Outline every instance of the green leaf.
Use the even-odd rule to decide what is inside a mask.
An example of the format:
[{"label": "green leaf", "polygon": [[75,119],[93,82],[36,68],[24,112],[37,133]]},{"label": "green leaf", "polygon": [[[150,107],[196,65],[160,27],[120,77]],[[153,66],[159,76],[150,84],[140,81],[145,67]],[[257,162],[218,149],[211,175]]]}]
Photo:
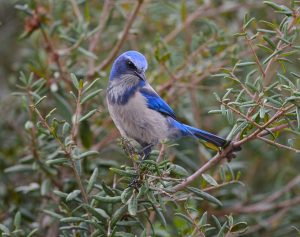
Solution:
[{"label": "green leaf", "polygon": [[92,92],[83,98],[82,99],[80,102],[80,104],[82,104],[93,98],[97,95],[101,93],[99,92],[103,90],[101,89],[97,89],[99,90],[96,90]]},{"label": "green leaf", "polygon": [[199,221],[199,225],[202,226],[206,225],[207,223],[207,212],[204,212]]},{"label": "green leaf", "polygon": [[218,184],[213,177],[208,174],[202,174],[202,176],[205,180],[206,181],[213,186],[218,186]]},{"label": "green leaf", "polygon": [[220,229],[217,235],[217,237],[223,237],[224,235],[225,229],[227,225],[227,223],[226,221]]},{"label": "green leaf", "polygon": [[75,190],[73,191],[67,195],[66,200],[66,201],[70,201],[75,199],[81,192],[80,190]]},{"label": "green leaf", "polygon": [[34,167],[33,169],[32,165],[22,164],[17,164],[19,165],[15,165],[5,169],[4,172],[7,173],[23,172],[34,171]]},{"label": "green leaf", "polygon": [[68,163],[69,160],[66,158],[56,158],[58,159],[47,160],[46,163],[48,165],[59,165],[64,163]]},{"label": "green leaf", "polygon": [[80,48],[79,46],[78,51],[82,53],[86,56],[93,59],[97,60],[98,59],[97,55],[96,55],[92,52],[85,49],[81,47]]},{"label": "green leaf", "polygon": [[88,211],[92,213],[92,215],[96,217],[98,220],[105,221],[109,220],[110,217],[109,216],[106,211],[100,208],[96,208],[91,206],[87,204],[83,205],[88,209]]},{"label": "green leaf", "polygon": [[264,35],[263,38],[269,45],[269,47],[270,45],[272,49],[276,49],[276,46],[273,42],[268,36]]},{"label": "green leaf", "polygon": [[126,205],[122,206],[123,207],[117,209],[115,213],[113,215],[111,219],[111,225],[113,228],[122,217],[126,212],[128,208],[127,209],[127,205]]},{"label": "green leaf", "polygon": [[81,122],[93,116],[98,110],[99,109],[94,109],[92,110],[83,116],[79,119],[79,122]]},{"label": "green leaf", "polygon": [[253,17],[250,19],[245,23],[244,24],[243,28],[245,29],[256,19]]},{"label": "green leaf", "polygon": [[78,155],[74,156],[74,160],[80,160],[88,156],[97,155],[100,153],[98,151],[94,151],[92,150],[90,151],[84,152]]},{"label": "green leaf", "polygon": [[188,187],[187,189],[192,192],[196,195],[204,199],[221,207],[222,205],[222,204],[218,199],[211,195],[203,191],[193,187]]},{"label": "green leaf", "polygon": [[79,88],[79,83],[77,78],[75,74],[71,73],[71,76],[72,82],[74,86],[78,91]]},{"label": "green leaf", "polygon": [[243,233],[248,229],[248,226],[246,222],[239,222],[235,224],[234,224],[231,229],[231,232],[236,233],[240,233],[238,234]]},{"label": "green leaf", "polygon": [[21,213],[18,211],[15,216],[14,219],[14,225],[15,229],[19,229],[21,224]]},{"label": "green leaf", "polygon": [[134,192],[129,200],[128,205],[128,211],[131,216],[135,216],[137,212],[137,204],[138,204],[135,192]]},{"label": "green leaf", "polygon": [[100,79],[101,78],[97,78],[91,82],[86,88],[84,88],[83,94],[84,94],[89,90],[94,87],[94,86]]},{"label": "green leaf", "polygon": [[297,129],[300,130],[300,107],[298,107],[296,108],[297,122],[297,126],[298,124]]},{"label": "green leaf", "polygon": [[32,230],[26,237],[28,237],[37,236],[33,234],[36,234],[39,230],[39,228],[36,228]]},{"label": "green leaf", "polygon": [[127,188],[123,191],[121,195],[121,199],[122,203],[126,203],[128,201],[132,194],[132,190],[134,190],[130,187]]},{"label": "green leaf", "polygon": [[5,234],[10,235],[10,231],[9,230],[5,225],[1,224],[0,225],[0,231]]},{"label": "green leaf", "polygon": [[120,175],[121,176],[135,177],[137,175],[136,171],[130,170],[125,170],[127,171],[115,168],[110,168],[111,171],[115,173]]},{"label": "green leaf", "polygon": [[87,189],[87,193],[90,193],[92,190],[97,178],[98,174],[98,168],[96,167],[93,172],[88,182]]},{"label": "green leaf", "polygon": [[61,217],[60,222],[65,222],[67,223],[72,222],[70,223],[75,222],[81,222],[85,220],[84,218],[78,217],[64,217],[66,218],[62,218]]},{"label": "green leaf", "polygon": [[180,217],[182,219],[193,225],[194,224],[192,220],[187,216],[181,213],[175,213],[174,216]]},{"label": "green leaf", "polygon": [[162,212],[159,208],[156,207],[156,205],[152,204],[152,206],[155,211],[161,222],[164,226],[165,227],[167,227],[167,223],[165,218]]},{"label": "green leaf", "polygon": [[256,62],[240,62],[242,63],[237,63],[236,66],[239,67],[243,67],[252,65],[256,65]]},{"label": "green leaf", "polygon": [[178,165],[174,164],[173,163],[170,167],[170,171],[171,175],[187,176],[189,175],[188,171],[184,168]]},{"label": "green leaf", "polygon": [[121,201],[121,196],[109,197],[111,196],[102,197],[104,196],[93,195],[92,198],[98,201],[106,203],[120,203]]}]

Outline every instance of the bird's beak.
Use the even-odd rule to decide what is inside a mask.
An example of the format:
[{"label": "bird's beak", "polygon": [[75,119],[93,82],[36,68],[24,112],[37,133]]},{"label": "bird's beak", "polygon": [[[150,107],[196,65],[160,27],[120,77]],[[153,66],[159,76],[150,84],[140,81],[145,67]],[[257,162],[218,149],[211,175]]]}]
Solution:
[{"label": "bird's beak", "polygon": [[141,80],[146,81],[146,79],[145,72],[143,71],[140,71],[136,72],[136,74]]}]

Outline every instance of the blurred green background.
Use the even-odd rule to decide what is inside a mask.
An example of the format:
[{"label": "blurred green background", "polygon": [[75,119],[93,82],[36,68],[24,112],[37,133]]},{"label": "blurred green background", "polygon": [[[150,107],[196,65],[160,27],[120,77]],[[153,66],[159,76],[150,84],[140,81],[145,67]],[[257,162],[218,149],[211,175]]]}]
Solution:
[{"label": "blurred green background", "polygon": [[[34,1],[10,1],[0,0],[0,132],[0,222],[11,227],[14,215],[19,209],[24,217],[23,225],[30,229],[39,225],[46,229],[47,223],[38,210],[47,206],[48,198],[40,198],[38,190],[43,181],[43,175],[35,169],[16,172],[6,172],[9,167],[18,164],[30,164],[30,137],[24,126],[29,118],[25,98],[13,96],[11,92],[20,91],[17,85],[20,71],[28,75],[33,71],[34,79],[45,78],[46,85],[41,94],[47,96],[47,102],[41,105],[41,112],[46,113],[56,106],[58,119],[72,120],[74,104],[69,93],[72,87],[70,73],[74,73],[78,78],[89,81],[100,77],[98,87],[103,89],[100,95],[91,101],[83,110],[99,109],[100,113],[80,125],[78,141],[83,149],[91,149],[99,151],[99,155],[84,161],[84,172],[89,175],[95,166],[100,167],[100,176],[110,184],[114,178],[107,168],[131,163],[125,155],[117,140],[119,135],[108,114],[105,99],[105,94],[111,62],[102,67],[103,60],[107,59],[122,36],[131,13],[136,5],[136,1],[124,0],[112,1],[103,12],[105,1],[64,0]],[[149,65],[147,77],[151,84],[172,107],[181,121],[204,129],[225,137],[230,131],[237,117],[231,121],[219,114],[210,114],[207,112],[220,106],[212,92],[224,95],[227,88],[236,86],[232,81],[219,77],[212,77],[223,68],[230,68],[239,60],[247,61],[253,57],[245,40],[232,36],[241,30],[245,13],[257,19],[251,26],[250,32],[264,24],[258,21],[263,20],[278,23],[282,20],[282,15],[275,14],[273,10],[258,0],[246,1],[224,0],[192,0],[172,1],[144,0],[132,25],[118,53],[131,49],[140,51],[147,57]],[[299,175],[300,165],[300,155],[292,151],[286,150],[256,140],[245,144],[235,160],[228,164],[224,161],[220,166],[241,173],[240,180],[245,184],[231,186],[216,193],[222,200],[226,210],[238,204],[246,206],[260,201],[284,187],[290,180]],[[244,236],[300,236],[292,226],[300,228],[300,202],[291,207],[246,213],[232,213],[237,220],[246,220],[250,227]],[[192,173],[212,156],[213,152],[192,139],[176,140],[177,146],[172,146],[166,150],[167,159],[179,164]],[[290,141],[299,147],[299,135],[284,134],[278,140],[288,146]],[[281,196],[282,201],[300,195],[299,184]],[[288,65],[288,69],[299,73],[299,55],[289,57],[294,63]],[[222,215],[222,209],[218,210],[206,206],[208,212],[217,215]],[[157,236],[171,236],[171,231],[161,230]],[[250,70],[247,68],[238,72],[241,77],[245,77]],[[210,174],[217,179],[218,168],[214,168]],[[41,26],[35,24],[33,15],[38,15]],[[289,1],[274,1],[275,3],[289,5]],[[61,177],[69,180],[71,175],[67,172]],[[264,57],[264,53],[258,52],[258,57]],[[41,154],[47,159],[47,155],[41,149]]]}]

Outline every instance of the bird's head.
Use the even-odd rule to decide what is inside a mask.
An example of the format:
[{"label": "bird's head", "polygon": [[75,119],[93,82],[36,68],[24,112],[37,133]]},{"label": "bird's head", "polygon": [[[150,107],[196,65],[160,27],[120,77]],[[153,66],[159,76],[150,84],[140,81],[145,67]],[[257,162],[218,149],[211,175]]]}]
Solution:
[{"label": "bird's head", "polygon": [[147,69],[148,64],[146,59],[143,54],[140,53],[136,51],[127,51],[119,56],[114,62],[111,71],[109,79],[112,80],[121,79],[123,75],[127,74],[136,76],[140,79],[142,80],[146,80],[145,76],[145,72]]}]

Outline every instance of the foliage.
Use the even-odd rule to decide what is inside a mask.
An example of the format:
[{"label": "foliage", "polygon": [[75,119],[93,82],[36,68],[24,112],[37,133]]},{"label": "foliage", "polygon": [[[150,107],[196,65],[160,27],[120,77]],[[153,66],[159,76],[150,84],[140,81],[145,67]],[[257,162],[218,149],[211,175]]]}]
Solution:
[{"label": "foliage", "polygon": [[[300,47],[298,33],[300,14],[298,0],[289,3],[250,1],[108,1],[99,2],[85,1],[28,1],[2,3],[5,8],[3,26],[8,24],[6,20],[10,14],[21,20],[23,29],[21,34],[20,23],[15,21],[14,32],[2,27],[7,45],[12,45],[9,39],[20,38],[19,42],[9,53],[3,46],[8,61],[15,62],[12,66],[2,63],[1,68],[3,88],[0,92],[2,114],[1,118],[0,185],[0,233],[4,236],[250,236],[298,236],[300,226],[299,170],[300,128],[300,73],[298,65]],[[202,143],[189,139],[163,143],[145,161],[140,157],[138,148],[125,139],[121,139],[108,114],[105,103],[105,91],[110,64],[120,52],[132,48],[143,52],[149,61],[148,79],[176,111],[181,121],[199,126],[232,140],[228,147],[219,151],[210,150]],[[238,147],[244,148],[231,163],[227,163],[226,156]],[[243,20],[237,9],[246,11]]]}]

